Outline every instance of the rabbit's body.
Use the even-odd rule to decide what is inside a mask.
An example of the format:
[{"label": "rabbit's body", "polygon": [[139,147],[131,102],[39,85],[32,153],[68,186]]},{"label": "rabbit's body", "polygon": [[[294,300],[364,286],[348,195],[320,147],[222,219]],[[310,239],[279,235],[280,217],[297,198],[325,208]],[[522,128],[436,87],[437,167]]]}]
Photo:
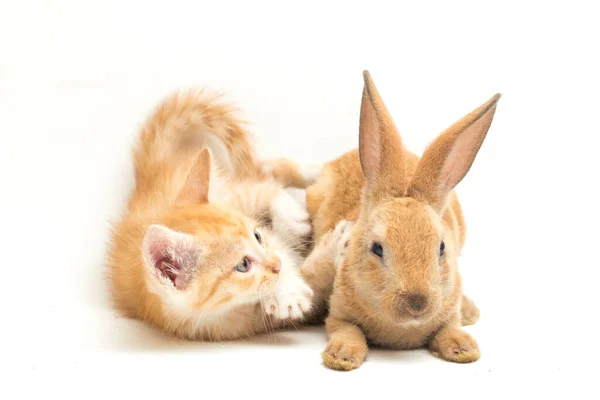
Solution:
[{"label": "rabbit's body", "polygon": [[359,367],[368,353],[367,342],[391,348],[406,349],[428,346],[433,353],[448,361],[469,362],[479,359],[479,349],[474,339],[459,327],[477,321],[479,311],[469,299],[462,295],[461,280],[457,265],[457,259],[465,240],[465,224],[461,207],[454,189],[468,171],[487,133],[495,111],[498,95],[454,124],[428,147],[421,158],[406,150],[387,110],[369,75],[365,72],[365,86],[361,108],[359,149],[347,153],[323,167],[315,183],[307,189],[307,207],[312,218],[313,236],[316,242],[339,224],[355,221],[336,263],[338,268],[330,299],[330,311],[326,323],[330,343],[322,356],[327,367],[347,370]]},{"label": "rabbit's body", "polygon": [[[425,324],[400,326],[395,322],[373,317],[377,310],[364,301],[352,283],[353,278],[341,273],[336,284],[339,288],[331,299],[332,315],[343,314],[351,315],[354,322],[361,327],[369,341],[374,344],[397,349],[410,349],[422,347],[441,324],[459,312],[461,295],[460,274],[456,269],[454,279],[455,284],[453,294],[448,297],[443,307],[432,320]],[[307,189],[306,198],[313,225],[313,236],[316,243],[320,240],[321,236],[334,229],[338,223],[345,220],[357,222],[360,215],[362,187],[364,186],[364,178],[362,174],[358,150],[352,150],[324,166],[316,182]],[[452,234],[451,238],[458,251],[462,248],[465,238],[465,224],[460,204],[455,193],[453,192],[448,206],[443,214],[442,219],[446,231]],[[415,154],[407,152],[407,175],[412,176],[419,159]],[[473,304],[465,298],[465,307],[474,308]],[[445,242],[450,241],[450,236],[446,236]],[[399,199],[410,203],[411,199]]]}]

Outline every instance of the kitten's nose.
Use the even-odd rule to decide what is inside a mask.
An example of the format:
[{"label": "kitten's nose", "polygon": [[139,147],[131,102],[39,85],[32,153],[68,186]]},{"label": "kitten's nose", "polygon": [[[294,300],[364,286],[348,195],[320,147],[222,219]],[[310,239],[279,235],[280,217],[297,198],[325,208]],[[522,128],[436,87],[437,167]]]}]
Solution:
[{"label": "kitten's nose", "polygon": [[272,272],[276,274],[280,272],[281,268],[281,260],[277,257],[273,257],[269,259],[266,261],[265,266],[266,269],[270,269]]}]

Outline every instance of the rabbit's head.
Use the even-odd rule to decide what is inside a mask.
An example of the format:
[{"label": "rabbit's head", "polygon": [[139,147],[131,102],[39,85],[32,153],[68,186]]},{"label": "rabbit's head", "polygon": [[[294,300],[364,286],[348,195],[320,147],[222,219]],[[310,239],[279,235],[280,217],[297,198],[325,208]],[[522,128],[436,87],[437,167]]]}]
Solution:
[{"label": "rabbit's head", "polygon": [[366,70],[360,118],[359,150],[361,166],[365,180],[360,216],[350,241],[350,247],[344,262],[359,293],[378,311],[397,323],[409,325],[424,323],[432,319],[450,304],[455,304],[460,295],[460,278],[457,272],[457,257],[461,247],[462,223],[455,218],[460,211],[458,201],[453,201],[454,189],[470,168],[491,124],[499,94],[454,124],[429,145],[420,160],[405,150],[392,120],[369,74]]}]

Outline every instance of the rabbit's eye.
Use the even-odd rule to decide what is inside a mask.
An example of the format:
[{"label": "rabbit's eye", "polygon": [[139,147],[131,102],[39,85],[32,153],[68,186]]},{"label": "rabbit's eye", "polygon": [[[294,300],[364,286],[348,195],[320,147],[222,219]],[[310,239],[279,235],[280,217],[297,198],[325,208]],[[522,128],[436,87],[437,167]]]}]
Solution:
[{"label": "rabbit's eye", "polygon": [[376,242],[373,242],[371,249],[371,252],[377,256],[381,258],[383,257],[383,249],[380,243]]},{"label": "rabbit's eye", "polygon": [[444,255],[445,251],[445,244],[443,240],[440,245],[440,257],[442,257]]}]

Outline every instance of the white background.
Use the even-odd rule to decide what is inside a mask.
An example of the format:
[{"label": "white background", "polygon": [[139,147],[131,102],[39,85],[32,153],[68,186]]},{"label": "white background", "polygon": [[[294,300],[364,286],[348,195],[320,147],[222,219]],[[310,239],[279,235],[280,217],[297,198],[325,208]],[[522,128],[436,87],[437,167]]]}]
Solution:
[{"label": "white background", "polygon": [[[2,253],[1,326],[2,398],[48,395],[120,398],[145,395],[194,398],[343,396],[411,398],[438,396],[488,398],[510,393],[520,396],[567,393],[580,398],[597,397],[598,315],[598,173],[599,98],[598,19],[591,3],[511,2],[383,2],[258,2],[196,1],[192,2],[42,1],[1,1],[0,8],[0,240]],[[363,69],[369,69],[409,148],[418,152],[442,130],[498,92],[503,93],[489,134],[470,173],[458,187],[470,230],[461,263],[465,290],[481,308],[481,320],[469,329],[481,346],[482,360],[470,365],[450,364],[421,351],[373,351],[361,369],[343,374],[324,369],[319,356],[327,341],[321,327],[234,343],[208,344],[175,341],[136,322],[118,317],[109,306],[103,267],[110,221],[117,217],[133,185],[129,146],[152,107],[171,91],[197,85],[226,91],[252,125],[262,157],[287,156],[302,162],[324,162],[356,146]]]}]

